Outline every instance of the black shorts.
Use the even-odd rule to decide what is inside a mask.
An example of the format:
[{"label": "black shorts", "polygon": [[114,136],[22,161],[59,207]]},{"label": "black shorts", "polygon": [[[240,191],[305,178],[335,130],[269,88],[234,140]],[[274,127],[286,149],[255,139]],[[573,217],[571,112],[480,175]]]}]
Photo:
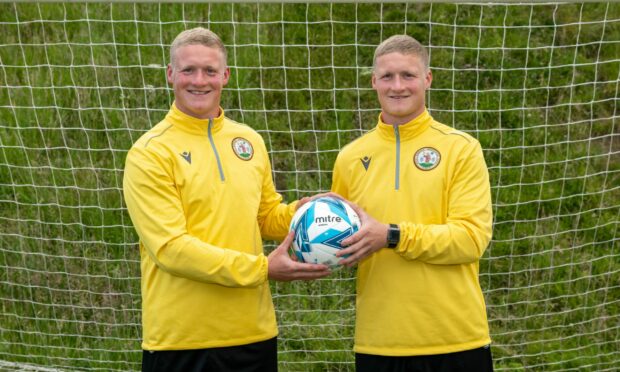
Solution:
[{"label": "black shorts", "polygon": [[433,355],[411,356],[397,357],[355,353],[356,372],[459,372],[493,372],[492,355],[489,345],[476,349],[453,353]]},{"label": "black shorts", "polygon": [[277,372],[277,338],[275,337],[269,340],[245,345],[191,350],[143,351],[142,366],[142,372],[228,372],[232,371],[247,372]]}]

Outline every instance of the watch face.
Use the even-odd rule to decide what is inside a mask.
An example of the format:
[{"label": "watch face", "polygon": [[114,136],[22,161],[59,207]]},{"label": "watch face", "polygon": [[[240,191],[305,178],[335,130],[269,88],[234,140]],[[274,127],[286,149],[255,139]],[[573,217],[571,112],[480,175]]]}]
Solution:
[{"label": "watch face", "polygon": [[400,239],[400,231],[398,226],[396,225],[391,224],[388,230],[388,238],[387,236],[388,243],[388,247],[390,248],[394,248],[398,243]]}]

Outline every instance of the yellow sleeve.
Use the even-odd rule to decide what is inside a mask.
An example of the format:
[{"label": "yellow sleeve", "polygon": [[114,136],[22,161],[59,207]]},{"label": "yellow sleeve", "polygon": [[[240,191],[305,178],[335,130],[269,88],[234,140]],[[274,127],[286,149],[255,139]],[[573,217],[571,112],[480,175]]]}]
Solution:
[{"label": "yellow sleeve", "polygon": [[401,231],[401,240],[395,251],[407,259],[418,260],[433,264],[457,264],[477,262],[483,254],[491,238],[492,232],[492,213],[489,177],[488,172],[481,148],[478,142],[474,141],[457,160],[454,177],[450,180],[446,224],[428,225],[403,222],[399,224]]},{"label": "yellow sleeve", "polygon": [[261,235],[264,239],[284,240],[288,232],[290,222],[296,210],[297,200],[288,204],[282,202],[282,196],[276,192],[272,177],[272,170],[271,166],[265,145],[261,139],[261,151],[263,151],[266,160],[264,169],[261,199],[258,214],[258,222],[260,227]]},{"label": "yellow sleeve", "polygon": [[342,166],[341,164],[343,163],[341,157],[342,153],[341,151],[338,155],[334,165],[332,177],[331,191],[336,193],[343,197],[343,198],[348,199],[348,191],[346,182],[342,181],[347,178],[343,173]]},{"label": "yellow sleeve", "polygon": [[128,211],[142,244],[150,258],[162,270],[174,275],[201,282],[217,284],[232,287],[248,287],[257,286],[267,281],[267,258],[261,254],[256,256],[208,244],[195,237],[188,234],[186,227],[186,220],[179,195],[171,175],[171,168],[166,159],[147,149],[134,146],[127,155],[123,184],[124,196]]}]

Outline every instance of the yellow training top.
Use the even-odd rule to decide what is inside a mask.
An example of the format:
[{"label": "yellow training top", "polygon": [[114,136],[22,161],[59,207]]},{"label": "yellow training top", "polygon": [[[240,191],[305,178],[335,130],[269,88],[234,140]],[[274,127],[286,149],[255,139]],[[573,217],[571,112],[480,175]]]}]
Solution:
[{"label": "yellow training top", "polygon": [[426,111],[412,121],[400,126],[387,125],[380,120],[377,127],[344,148],[338,156],[334,168],[332,190],[357,204],[381,223],[397,223],[401,230],[401,241],[395,249],[381,249],[360,263],[358,268],[355,352],[368,354],[394,356],[441,354],[473,349],[490,343],[484,299],[478,280],[479,262],[491,238],[492,216],[489,178],[479,141],[464,133],[437,122]]},{"label": "yellow training top", "polygon": [[267,340],[277,335],[275,314],[267,278],[267,258],[263,255],[262,237],[280,239],[285,236],[296,204],[281,204],[282,197],[275,191],[268,154],[261,136],[250,128],[226,118],[222,109],[219,118],[202,120],[184,114],[173,105],[166,117],[137,141],[128,153],[123,184],[127,208],[140,239],[143,340],[142,347],[147,350],[174,350],[232,346]]}]

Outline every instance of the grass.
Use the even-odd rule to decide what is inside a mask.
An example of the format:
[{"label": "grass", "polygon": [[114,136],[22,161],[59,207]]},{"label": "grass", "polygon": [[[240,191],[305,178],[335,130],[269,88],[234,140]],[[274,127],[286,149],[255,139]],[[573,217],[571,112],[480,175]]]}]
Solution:
[{"label": "grass", "polygon": [[[125,155],[134,140],[163,117],[174,98],[165,81],[168,45],[181,29],[201,25],[215,30],[228,45],[232,77],[222,102],[231,118],[249,124],[263,135],[271,153],[276,185],[288,200],[330,189],[332,164],[340,148],[375,125],[379,107],[370,85],[370,67],[375,46],[390,34],[407,32],[429,46],[434,79],[427,101],[434,118],[471,134],[481,141],[491,176],[494,210],[494,238],[481,263],[480,276],[488,307],[496,370],[615,370],[620,368],[618,331],[620,258],[618,238],[620,168],[618,157],[619,4],[596,3],[553,5],[358,4],[50,4],[0,3],[0,268],[0,298],[0,361],[66,369],[139,370],[140,302],[137,238],[123,204],[121,188]],[[310,283],[272,283],[280,327],[280,367],[286,371],[353,371],[354,270],[341,270],[328,279]]]}]

